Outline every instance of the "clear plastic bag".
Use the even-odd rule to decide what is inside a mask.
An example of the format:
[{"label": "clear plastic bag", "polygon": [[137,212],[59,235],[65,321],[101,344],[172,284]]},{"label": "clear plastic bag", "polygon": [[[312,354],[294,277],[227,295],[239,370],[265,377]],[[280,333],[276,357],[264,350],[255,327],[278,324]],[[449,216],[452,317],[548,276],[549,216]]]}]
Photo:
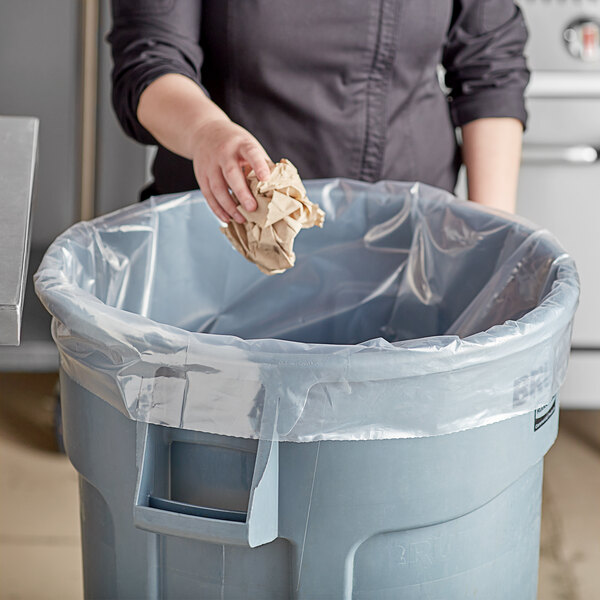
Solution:
[{"label": "clear plastic bag", "polygon": [[308,197],[326,211],[325,228],[302,231],[296,241],[297,265],[282,275],[266,276],[232,249],[199,192],[159,197],[70,228],[52,244],[35,276],[36,291],[53,317],[53,334],[60,352],[62,368],[81,385],[135,420],[225,435],[293,441],[381,439],[441,435],[492,423],[539,408],[556,395],[565,375],[579,287],[575,264],[549,233],[521,220],[482,208],[427,185],[390,182],[374,184],[335,179],[307,182]]}]

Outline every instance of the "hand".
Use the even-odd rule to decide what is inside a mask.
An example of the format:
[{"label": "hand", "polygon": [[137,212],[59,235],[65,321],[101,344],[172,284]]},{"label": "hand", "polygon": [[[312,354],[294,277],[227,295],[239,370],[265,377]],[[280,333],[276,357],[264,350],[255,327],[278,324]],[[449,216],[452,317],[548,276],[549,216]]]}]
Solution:
[{"label": "hand", "polygon": [[176,154],[192,160],[196,178],[209,205],[218,218],[228,223],[232,217],[241,224],[245,221],[229,191],[233,192],[244,208],[250,212],[256,209],[256,202],[248,187],[243,169],[253,168],[259,180],[267,179],[273,165],[264,149],[250,133],[230,120],[220,107],[210,100],[197,83],[180,74],[168,73],[154,80],[141,94],[137,109],[138,120],[154,137],[163,146]]},{"label": "hand", "polygon": [[237,203],[230,193],[230,189],[244,208],[250,212],[256,210],[257,204],[249,189],[244,172],[252,168],[260,180],[268,179],[273,164],[266,152],[255,138],[245,129],[227,119],[218,118],[204,123],[195,131],[192,150],[192,159],[196,178],[209,206],[218,218],[227,223],[232,219],[241,224],[246,220],[237,209]]}]

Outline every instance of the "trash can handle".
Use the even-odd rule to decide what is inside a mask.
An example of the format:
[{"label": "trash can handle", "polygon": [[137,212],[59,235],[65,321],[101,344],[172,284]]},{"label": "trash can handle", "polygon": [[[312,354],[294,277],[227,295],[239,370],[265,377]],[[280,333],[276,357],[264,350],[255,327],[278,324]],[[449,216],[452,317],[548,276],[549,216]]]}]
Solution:
[{"label": "trash can handle", "polygon": [[225,544],[233,544],[254,547],[273,541],[278,535],[278,442],[274,440],[259,440],[250,492],[247,512],[226,510],[196,506],[155,496],[151,493],[154,480],[156,450],[160,444],[165,443],[159,426],[137,422],[138,471],[133,510],[135,526],[151,532]]}]

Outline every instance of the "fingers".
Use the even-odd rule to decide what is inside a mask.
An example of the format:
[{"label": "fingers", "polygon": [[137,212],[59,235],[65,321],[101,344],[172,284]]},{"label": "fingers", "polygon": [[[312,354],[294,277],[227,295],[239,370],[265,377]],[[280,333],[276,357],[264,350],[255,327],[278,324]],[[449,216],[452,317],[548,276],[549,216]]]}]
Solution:
[{"label": "fingers", "polygon": [[226,183],[233,192],[244,208],[249,211],[254,211],[257,207],[257,203],[249,189],[247,181],[240,165],[235,162],[231,162],[223,169],[223,173]]},{"label": "fingers", "polygon": [[262,147],[258,144],[247,143],[240,146],[240,156],[247,161],[255,172],[259,180],[265,180],[269,177],[273,163]]},{"label": "fingers", "polygon": [[[223,222],[228,224],[231,220],[231,216],[220,203],[212,190],[211,185],[207,177],[203,177],[199,178],[200,188],[209,206],[215,215]],[[242,216],[238,213],[239,217]]]},{"label": "fingers", "polygon": [[212,192],[208,187],[204,186],[202,188],[202,192],[206,199],[207,203],[215,215],[223,222],[228,224],[230,222],[231,218],[226,212],[220,205],[215,198]]},{"label": "fingers", "polygon": [[243,223],[245,219],[237,209],[237,205],[231,195],[227,184],[220,170],[210,176],[210,188],[216,200],[229,216],[239,223]]}]

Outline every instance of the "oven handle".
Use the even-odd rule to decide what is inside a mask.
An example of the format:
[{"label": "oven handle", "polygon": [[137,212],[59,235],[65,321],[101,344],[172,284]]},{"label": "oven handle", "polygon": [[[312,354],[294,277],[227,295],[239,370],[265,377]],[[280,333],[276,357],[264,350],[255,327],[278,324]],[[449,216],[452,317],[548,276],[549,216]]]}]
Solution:
[{"label": "oven handle", "polygon": [[554,145],[536,145],[524,144],[522,151],[522,161],[524,164],[557,163],[562,163],[580,165],[590,165],[600,162],[600,147],[596,147],[589,145],[574,145],[570,146]]}]

